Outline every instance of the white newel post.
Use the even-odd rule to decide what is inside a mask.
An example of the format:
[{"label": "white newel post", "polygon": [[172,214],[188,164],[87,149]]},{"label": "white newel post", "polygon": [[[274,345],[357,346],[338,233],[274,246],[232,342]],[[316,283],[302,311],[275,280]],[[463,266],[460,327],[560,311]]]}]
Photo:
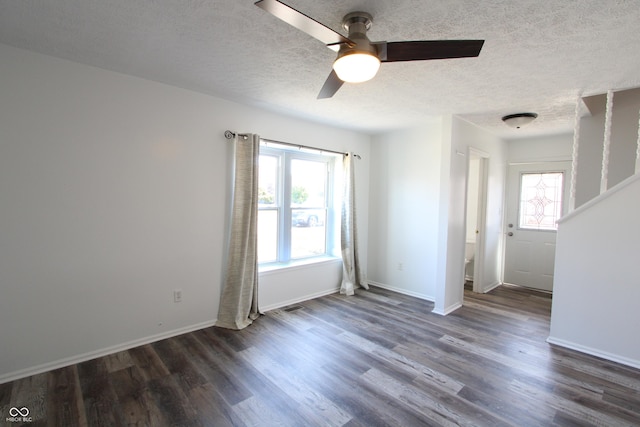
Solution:
[{"label": "white newel post", "polygon": [[638,135],[637,144],[636,154],[635,171],[636,174],[640,173],[640,110],[639,112]]},{"label": "white newel post", "polygon": [[613,96],[613,91],[609,90],[607,93],[606,104],[605,121],[604,132],[603,151],[602,166],[601,173],[602,171],[601,179],[600,194],[604,193],[607,189],[608,185],[608,174],[609,160],[611,137],[611,124],[612,118]]},{"label": "white newel post", "polygon": [[576,101],[574,125],[573,145],[572,154],[572,161],[570,183],[569,212],[573,211],[575,209],[577,177],[578,157],[580,130],[580,117],[581,95],[579,95]]}]

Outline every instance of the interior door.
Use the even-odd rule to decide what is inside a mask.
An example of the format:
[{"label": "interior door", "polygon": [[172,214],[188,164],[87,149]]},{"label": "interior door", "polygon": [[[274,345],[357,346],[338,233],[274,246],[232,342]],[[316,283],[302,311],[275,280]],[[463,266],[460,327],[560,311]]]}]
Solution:
[{"label": "interior door", "polygon": [[557,220],[567,212],[570,174],[571,162],[548,162],[510,165],[507,182],[507,223],[505,233],[505,246],[503,282],[548,291],[552,291],[554,269]]}]

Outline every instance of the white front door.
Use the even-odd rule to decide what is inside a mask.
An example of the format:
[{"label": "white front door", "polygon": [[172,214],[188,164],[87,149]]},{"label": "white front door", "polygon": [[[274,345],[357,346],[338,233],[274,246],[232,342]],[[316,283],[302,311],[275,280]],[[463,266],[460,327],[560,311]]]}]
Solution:
[{"label": "white front door", "polygon": [[557,220],[567,212],[568,196],[571,162],[547,162],[543,163],[517,164],[510,165],[507,183],[507,223],[505,231],[504,282],[552,292],[554,268]]}]

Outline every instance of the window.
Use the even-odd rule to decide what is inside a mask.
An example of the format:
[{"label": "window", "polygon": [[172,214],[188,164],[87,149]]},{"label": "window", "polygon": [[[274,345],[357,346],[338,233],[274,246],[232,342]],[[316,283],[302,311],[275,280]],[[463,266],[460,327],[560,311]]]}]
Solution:
[{"label": "window", "polygon": [[259,161],[258,256],[259,264],[276,263],[287,263],[293,261],[332,254],[334,229],[333,189],[333,175],[335,156],[318,154],[283,148],[274,148],[270,142],[269,147],[261,146]]},{"label": "window", "polygon": [[557,230],[557,226],[556,222],[560,217],[562,212],[563,172],[552,172],[550,173],[525,173],[521,175],[520,197],[519,220],[518,226],[523,229],[542,230]]}]

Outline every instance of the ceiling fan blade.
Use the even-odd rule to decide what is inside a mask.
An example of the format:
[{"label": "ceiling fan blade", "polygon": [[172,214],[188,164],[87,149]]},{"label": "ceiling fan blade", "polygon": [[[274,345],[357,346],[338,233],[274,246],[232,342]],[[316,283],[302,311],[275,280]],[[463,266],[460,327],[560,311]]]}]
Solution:
[{"label": "ceiling fan blade", "polygon": [[255,3],[255,5],[270,13],[280,19],[298,29],[319,40],[333,50],[338,51],[341,44],[345,43],[352,47],[356,44],[353,41],[306,15],[277,0],[260,0]]},{"label": "ceiling fan blade", "polygon": [[344,83],[337,75],[333,69],[331,73],[325,82],[320,92],[317,97],[317,99],[322,99],[331,98],[340,88]]},{"label": "ceiling fan blade", "polygon": [[434,41],[414,41],[392,42],[377,42],[373,43],[378,49],[378,56],[382,62],[393,62],[423,60],[445,59],[471,57],[478,57],[485,40],[436,40]]}]

